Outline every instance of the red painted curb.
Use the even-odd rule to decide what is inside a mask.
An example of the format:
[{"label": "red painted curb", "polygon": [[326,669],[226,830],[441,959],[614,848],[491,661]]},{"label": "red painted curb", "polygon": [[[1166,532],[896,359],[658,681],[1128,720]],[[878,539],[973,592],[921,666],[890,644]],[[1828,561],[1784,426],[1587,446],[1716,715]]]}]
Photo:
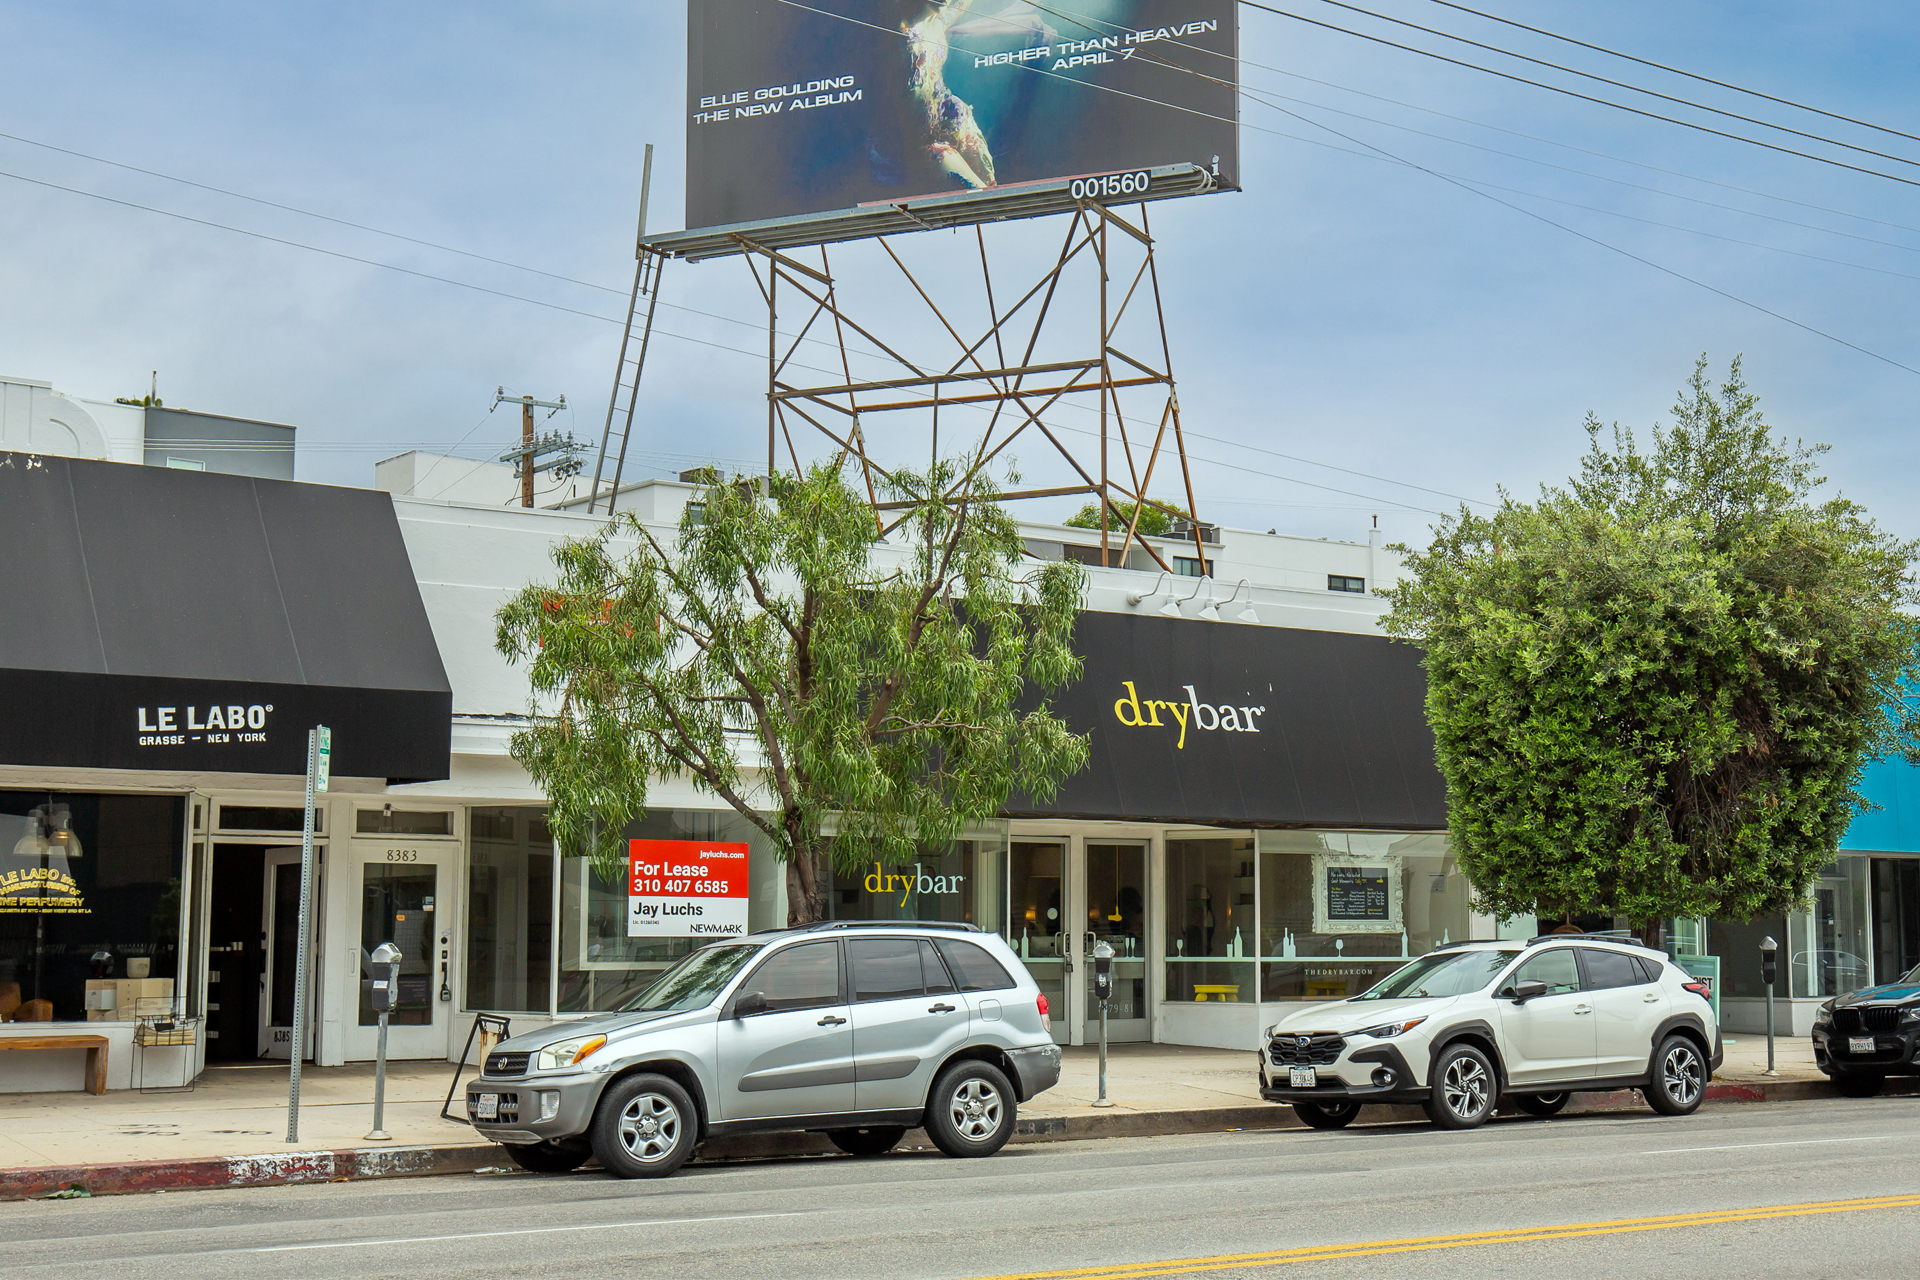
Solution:
[{"label": "red painted curb", "polygon": [[122,1194],[163,1190],[261,1186],[474,1171],[499,1164],[501,1153],[491,1144],[484,1146],[319,1150],[227,1157],[201,1157],[182,1160],[0,1170],[0,1200],[43,1197],[73,1186],[95,1195]]}]

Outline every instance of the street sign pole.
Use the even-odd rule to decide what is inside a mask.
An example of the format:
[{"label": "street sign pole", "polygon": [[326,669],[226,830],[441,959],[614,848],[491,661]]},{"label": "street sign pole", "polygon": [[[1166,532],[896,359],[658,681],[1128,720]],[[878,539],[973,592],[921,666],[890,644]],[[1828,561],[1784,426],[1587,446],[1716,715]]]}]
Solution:
[{"label": "street sign pole", "polygon": [[295,947],[295,979],[293,1021],[290,1050],[291,1065],[289,1093],[287,1143],[299,1142],[298,1131],[301,1068],[305,1050],[308,1016],[309,952],[311,935],[316,795],[325,793],[330,782],[331,733],[327,727],[319,726],[309,730],[298,917]]}]

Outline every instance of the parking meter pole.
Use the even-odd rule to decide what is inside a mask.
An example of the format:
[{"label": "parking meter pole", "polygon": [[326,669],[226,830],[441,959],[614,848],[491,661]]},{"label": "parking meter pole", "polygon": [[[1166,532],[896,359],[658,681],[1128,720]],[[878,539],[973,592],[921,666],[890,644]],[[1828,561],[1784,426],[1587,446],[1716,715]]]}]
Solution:
[{"label": "parking meter pole", "polygon": [[1108,1039],[1107,1016],[1112,987],[1111,967],[1114,951],[1108,942],[1101,939],[1094,948],[1095,974],[1094,991],[1099,1004],[1099,1095],[1092,1106],[1105,1108],[1114,1105],[1107,1097],[1108,1057]]},{"label": "parking meter pole", "polygon": [[373,1121],[373,1128],[366,1136],[366,1140],[379,1141],[390,1140],[390,1136],[383,1128],[384,1087],[387,1063],[387,1038],[390,1012],[383,1009],[379,1014]]},{"label": "parking meter pole", "polygon": [[391,1140],[383,1128],[384,1090],[387,1059],[387,1041],[390,1013],[397,1002],[397,986],[402,953],[392,942],[382,942],[366,959],[365,966],[369,976],[369,1003],[378,1016],[378,1037],[374,1101],[374,1129],[365,1136],[369,1140],[378,1141]]},{"label": "parking meter pole", "polygon": [[1762,976],[1766,991],[1767,1067],[1763,1075],[1774,1076],[1778,1074],[1775,1068],[1774,990],[1777,979],[1776,957],[1777,943],[1770,935],[1761,941]]}]

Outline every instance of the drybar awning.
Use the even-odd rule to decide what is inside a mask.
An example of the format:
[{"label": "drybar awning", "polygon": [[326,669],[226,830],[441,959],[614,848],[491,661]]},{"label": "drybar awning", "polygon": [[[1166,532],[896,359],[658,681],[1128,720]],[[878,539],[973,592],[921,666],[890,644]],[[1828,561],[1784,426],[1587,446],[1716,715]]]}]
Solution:
[{"label": "drybar awning", "polygon": [[126,464],[0,452],[0,765],[299,775],[305,771],[306,729],[323,722],[334,730],[333,773],[411,783],[448,775],[452,694],[389,499],[386,493]]},{"label": "drybar awning", "polygon": [[1075,646],[1085,662],[1083,679],[1054,698],[1055,713],[1092,741],[1089,767],[1066,781],[1050,804],[1018,796],[1009,811],[1016,816],[1046,816],[1268,827],[1311,826],[1413,830],[1445,828],[1445,793],[1424,711],[1425,682],[1419,649],[1381,637],[1245,624],[1171,619],[1089,611],[1076,621]]}]

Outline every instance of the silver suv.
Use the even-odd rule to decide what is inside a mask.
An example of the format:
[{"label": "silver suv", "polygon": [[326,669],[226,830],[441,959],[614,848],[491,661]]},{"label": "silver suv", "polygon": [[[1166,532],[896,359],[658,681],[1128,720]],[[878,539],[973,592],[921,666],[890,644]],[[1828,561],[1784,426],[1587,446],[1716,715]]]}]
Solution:
[{"label": "silver suv", "polygon": [[1687,1115],[1697,1108],[1724,1055],[1708,986],[1623,934],[1547,935],[1527,942],[1456,942],[1410,962],[1356,998],[1303,1008],[1268,1028],[1259,1058],[1262,1098],[1292,1104],[1303,1122],[1318,1129],[1349,1125],[1363,1103],[1418,1103],[1440,1127],[1462,1129],[1485,1123],[1503,1096],[1531,1115],[1550,1116],[1565,1107],[1572,1093],[1639,1088],[1651,1107],[1666,1115]]},{"label": "silver suv", "polygon": [[940,1150],[957,1157],[993,1155],[1013,1134],[1017,1105],[1058,1082],[1061,1057],[1051,1035],[1046,1000],[1005,942],[968,924],[829,922],[707,945],[689,954],[619,1012],[502,1041],[467,1090],[468,1118],[478,1133],[503,1145],[521,1168],[544,1172],[569,1171],[594,1158],[615,1177],[656,1177],[673,1173],[706,1138],[765,1131],[821,1131],[850,1155],[876,1155],[892,1149],[910,1128],[923,1127]]}]

